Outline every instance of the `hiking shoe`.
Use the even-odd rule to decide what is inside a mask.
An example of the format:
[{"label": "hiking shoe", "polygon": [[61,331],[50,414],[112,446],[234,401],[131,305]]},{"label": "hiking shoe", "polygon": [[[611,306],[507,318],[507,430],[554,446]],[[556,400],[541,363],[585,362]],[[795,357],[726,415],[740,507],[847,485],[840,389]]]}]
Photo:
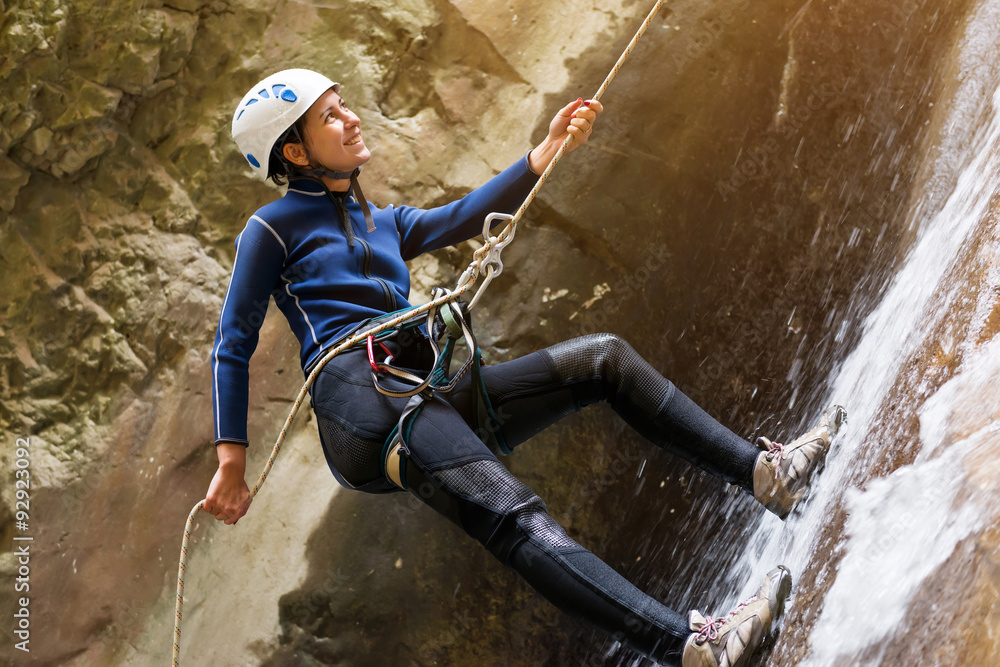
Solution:
[{"label": "hiking shoe", "polygon": [[694,609],[689,613],[689,627],[693,632],[685,642],[682,655],[682,667],[742,667],[747,664],[771,626],[782,614],[785,599],[789,596],[791,588],[791,573],[783,566],[778,566],[768,573],[757,593],[741,603],[725,617],[718,619],[704,616]]},{"label": "hiking shoe", "polygon": [[840,405],[834,405],[823,414],[820,424],[788,445],[773,442],[764,437],[758,438],[758,446],[765,450],[757,457],[753,478],[754,497],[768,509],[782,518],[786,517],[804,493],[810,477],[822,464],[832,439],[846,420],[846,411]]}]

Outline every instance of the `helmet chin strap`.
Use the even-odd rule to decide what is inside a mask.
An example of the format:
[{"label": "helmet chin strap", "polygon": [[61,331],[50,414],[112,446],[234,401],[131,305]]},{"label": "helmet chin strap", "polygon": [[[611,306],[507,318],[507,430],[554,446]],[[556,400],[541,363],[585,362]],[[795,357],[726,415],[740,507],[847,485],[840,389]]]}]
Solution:
[{"label": "helmet chin strap", "polygon": [[309,168],[304,170],[316,177],[321,178],[325,177],[337,180],[341,180],[352,179],[352,178],[356,172],[360,173],[360,167],[351,172],[333,171],[327,169],[321,166],[312,166],[311,164]]},{"label": "helmet chin strap", "polygon": [[362,210],[366,224],[368,233],[375,231],[375,226],[369,205],[362,191],[358,178],[361,170],[360,166],[349,172],[336,171],[330,170],[321,165],[314,166],[303,139],[296,125],[292,125],[292,129],[305,153],[309,166],[298,171],[320,183],[327,195],[336,206],[341,215],[350,246],[354,247],[353,234],[350,229],[350,218],[342,201],[336,198],[325,183],[324,177],[339,180],[350,180],[350,189],[355,196]]}]

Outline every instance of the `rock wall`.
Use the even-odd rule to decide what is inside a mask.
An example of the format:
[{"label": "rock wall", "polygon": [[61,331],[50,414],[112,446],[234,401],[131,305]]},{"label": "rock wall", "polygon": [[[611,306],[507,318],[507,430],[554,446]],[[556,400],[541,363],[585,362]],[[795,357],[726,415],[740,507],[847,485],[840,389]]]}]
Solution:
[{"label": "rock wall", "polygon": [[[248,87],[270,71],[297,65],[330,73],[362,119],[374,156],[363,177],[370,200],[431,205],[451,200],[514,161],[539,139],[557,107],[595,90],[649,8],[644,2],[557,2],[186,0],[117,3],[0,0],[0,274],[7,289],[0,293],[0,463],[6,476],[17,437],[31,437],[32,651],[15,664],[162,664],[170,650],[176,561],[185,515],[205,492],[213,471],[209,355],[235,239],[251,211],[279,193],[252,179],[228,134],[232,109]],[[953,48],[972,0],[915,3],[679,0],[666,6],[605,98],[607,112],[587,149],[571,156],[545,188],[477,315],[481,341],[494,361],[597,329],[619,332],[699,403],[740,434],[784,434],[815,415],[825,371],[857,341],[855,332],[911,235],[900,214],[916,197],[937,191],[925,163],[938,129],[932,105],[947,105]],[[304,413],[251,513],[231,530],[201,521],[195,533],[186,594],[184,649],[189,664],[524,664],[612,664],[635,657],[562,616],[451,526],[400,497],[372,498],[337,492],[318,447],[314,424]],[[732,526],[756,523],[760,512],[745,498],[631,434],[610,411],[595,408],[547,432],[508,463],[571,533],[648,591],[678,608],[711,608],[721,595],[718,567],[741,549]],[[269,317],[252,365],[249,478],[260,469],[301,381],[294,341],[280,317]],[[450,284],[470,254],[466,245],[417,262],[414,301],[434,283]],[[13,483],[0,483],[0,535],[6,545],[16,533]],[[794,642],[775,656],[791,665],[809,641],[793,631]],[[17,566],[6,549],[0,556],[4,582]]]},{"label": "rock wall", "polygon": [[[567,22],[564,5],[480,7],[468,2],[241,2],[185,0],[114,3],[4,0],[0,37],[0,267],[6,288],[0,298],[0,380],[3,471],[11,470],[17,437],[31,437],[32,622],[36,634],[30,655],[14,655],[21,664],[96,664],[161,661],[168,654],[175,566],[184,514],[203,495],[212,472],[209,354],[236,236],[251,211],[279,193],[250,177],[228,134],[232,109],[247,88],[267,72],[290,66],[312,67],[338,79],[372,137],[376,158],[365,172],[366,192],[374,202],[443,203],[476,186],[525,153],[556,107],[543,94],[570,81],[563,48],[575,55],[635,16],[619,5],[585,8]],[[243,660],[253,641],[271,642],[278,633],[276,596],[302,578],[304,537],[336,493],[308,416],[300,419],[271,485],[275,490],[253,529],[196,535],[188,621],[192,647],[214,645],[218,663]],[[281,318],[269,318],[255,362],[250,431],[255,434],[250,470],[257,470],[301,381],[293,342]],[[238,604],[248,618],[230,645],[213,641],[220,629],[205,618],[230,618],[235,598],[210,592],[246,588],[249,579],[272,581]],[[455,252],[416,263],[415,301],[432,284],[451,282],[466,253]],[[14,536],[14,487],[4,483],[0,519],[5,544]],[[293,534],[286,551],[258,547],[274,540],[275,525]],[[6,550],[1,561],[5,579],[17,566]],[[287,496],[304,485],[315,491],[307,501]],[[209,562],[228,562],[242,552],[229,575]],[[494,44],[497,31],[505,41],[506,56]]]}]

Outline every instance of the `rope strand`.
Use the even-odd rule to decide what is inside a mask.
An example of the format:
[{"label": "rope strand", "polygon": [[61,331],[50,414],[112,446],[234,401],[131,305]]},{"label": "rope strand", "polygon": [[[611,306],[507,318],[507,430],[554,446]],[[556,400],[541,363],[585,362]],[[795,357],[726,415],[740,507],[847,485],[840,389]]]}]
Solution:
[{"label": "rope strand", "polygon": [[[661,7],[662,0],[657,0],[654,6],[642,23],[639,29],[621,55],[595,94],[592,99],[599,101],[632,51],[654,17]],[[509,223],[508,228],[516,224],[522,217],[549,175],[566,152],[573,137],[567,137],[526,198],[514,215],[513,220]]]},{"label": "rope strand", "polygon": [[[572,137],[568,135],[557,152],[541,175],[532,189],[506,226],[496,238],[504,246],[511,241],[516,231],[517,224],[522,218],[549,176],[568,149]],[[657,1],[595,94],[592,99],[599,101],[629,56],[655,16],[661,8],[662,0]],[[494,276],[491,270],[471,301],[471,305],[475,304]],[[488,244],[495,237],[489,237],[484,229],[484,237]]]}]

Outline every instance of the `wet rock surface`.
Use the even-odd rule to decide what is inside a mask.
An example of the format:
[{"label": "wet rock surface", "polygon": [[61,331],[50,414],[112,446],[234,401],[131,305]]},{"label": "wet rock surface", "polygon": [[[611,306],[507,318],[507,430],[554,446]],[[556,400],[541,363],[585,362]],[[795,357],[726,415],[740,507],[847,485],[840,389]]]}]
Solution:
[{"label": "wet rock surface", "polygon": [[[185,514],[204,494],[213,471],[209,354],[236,238],[250,211],[279,193],[251,178],[228,135],[232,107],[260,76],[286,66],[311,66],[341,81],[376,150],[363,178],[372,201],[435,205],[459,196],[518,158],[542,136],[555,109],[595,90],[650,7],[632,2],[601,4],[454,1],[306,3],[271,0],[104,3],[0,0],[0,267],[6,288],[0,296],[0,429],[6,444],[30,435],[35,573],[32,611],[38,642],[17,664],[151,664],[167,660],[177,557]],[[905,214],[916,201],[939,208],[957,169],[933,168],[957,151],[943,113],[958,81],[977,76],[992,91],[995,71],[958,65],[956,53],[972,1],[919,2],[900,8],[876,2],[681,0],[664,8],[604,99],[607,109],[590,144],[559,167],[504,256],[506,272],[492,284],[476,315],[480,342],[495,362],[596,330],[619,333],[698,403],[740,435],[785,438],[819,414],[827,372],[856,344],[861,324],[914,237]],[[191,664],[498,665],[617,664],[635,657],[561,615],[460,531],[404,495],[376,498],[336,491],[308,416],[303,415],[251,513],[231,530],[201,522],[193,540],[184,646]],[[652,595],[681,610],[714,611],[731,587],[719,572],[742,551],[741,531],[761,518],[750,497],[649,446],[602,405],[573,416],[522,447],[505,463],[543,498],[568,532]],[[935,649],[941,657],[991,662],[997,646],[972,635],[983,617],[995,628],[996,530],[971,532],[916,599],[948,600],[965,642]],[[301,381],[295,345],[281,317],[269,317],[253,367],[250,478],[256,478]],[[809,635],[839,562],[833,548],[851,529],[847,510],[832,518],[825,548],[801,582],[769,664],[797,664],[810,650]],[[915,363],[927,394],[960,376],[956,391],[981,398],[993,385],[978,376],[962,376],[953,346],[930,347]],[[921,428],[913,410],[897,421],[866,481],[914,462],[907,436]],[[467,244],[417,264],[417,293],[452,281],[471,255]],[[958,317],[946,339],[994,339],[997,310]],[[1,485],[0,530],[6,544],[14,534],[12,484]],[[941,638],[940,617],[915,603],[911,624]],[[966,439],[984,424],[955,416],[949,441]],[[922,648],[900,642],[897,654],[918,663]],[[989,470],[985,462],[969,473],[972,487]],[[5,444],[0,459],[9,471],[13,449]],[[15,571],[5,551],[0,571]]]}]

